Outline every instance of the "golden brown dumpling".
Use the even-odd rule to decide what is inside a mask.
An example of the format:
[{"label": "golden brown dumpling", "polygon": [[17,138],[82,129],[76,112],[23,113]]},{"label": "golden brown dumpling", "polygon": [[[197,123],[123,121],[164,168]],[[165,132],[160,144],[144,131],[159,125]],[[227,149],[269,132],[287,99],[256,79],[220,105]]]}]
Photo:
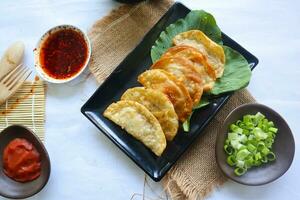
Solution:
[{"label": "golden brown dumpling", "polygon": [[138,78],[138,80],[144,87],[153,89],[158,90],[162,92],[168,96],[174,107],[180,121],[183,122],[188,118],[192,111],[193,103],[191,98],[187,89],[182,82],[176,79],[176,77],[169,73],[163,70],[159,69],[151,69],[153,70],[148,70],[141,74]]},{"label": "golden brown dumpling", "polygon": [[202,95],[203,91],[201,76],[197,71],[195,68],[194,64],[189,60],[185,58],[181,57],[165,57],[167,58],[162,58],[152,65],[151,69],[162,69],[170,73],[176,77],[179,80],[183,82],[185,86],[188,90],[191,98],[192,98],[193,102],[194,105],[198,104]]},{"label": "golden brown dumpling", "polygon": [[158,121],[150,111],[144,106],[139,103],[132,101],[123,100],[111,104],[105,111],[103,115],[127,131],[131,135],[135,138],[140,141],[148,147],[154,153],[159,157],[163,152],[166,147],[166,141],[165,136],[160,125]]},{"label": "golden brown dumpling", "polygon": [[225,56],[223,48],[219,45],[206,36],[202,31],[198,30],[189,30],[191,31],[184,32],[179,34],[174,37],[173,42],[176,46],[179,45],[186,45],[194,47],[204,54],[208,59],[209,64],[214,68],[216,74],[216,78],[220,78],[223,74],[225,63]]},{"label": "golden brown dumpling", "polygon": [[178,45],[180,46],[175,46],[168,49],[163,55],[161,59],[171,57],[182,57],[187,59],[194,63],[195,67],[195,68],[200,76],[201,76],[203,89],[204,91],[208,91],[212,89],[214,85],[216,77],[215,71],[214,70],[211,65],[207,62],[207,58],[200,52],[195,48],[190,46],[182,45]]},{"label": "golden brown dumpling", "polygon": [[121,100],[128,100],[135,101],[145,106],[158,120],[161,126],[167,140],[169,141],[173,140],[173,139],[177,133],[178,127],[178,118],[173,106],[173,105],[166,95],[161,92],[160,91],[142,87],[137,87],[129,89],[122,95]]}]

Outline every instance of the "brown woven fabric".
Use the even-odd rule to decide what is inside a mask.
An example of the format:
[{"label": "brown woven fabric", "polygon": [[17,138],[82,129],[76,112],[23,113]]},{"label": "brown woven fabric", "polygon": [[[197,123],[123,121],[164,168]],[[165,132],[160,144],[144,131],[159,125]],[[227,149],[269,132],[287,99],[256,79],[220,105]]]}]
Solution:
[{"label": "brown woven fabric", "polygon": [[98,21],[94,24],[89,33],[89,37],[91,41],[93,54],[90,63],[90,69],[98,81],[102,82],[115,68],[138,43],[145,34],[161,17],[172,4],[172,2],[168,0],[164,1],[158,0],[154,0],[150,1],[146,1],[139,4],[131,5],[125,5],[120,7],[116,10],[112,11],[109,15]]},{"label": "brown woven fabric", "polygon": [[[165,1],[153,0],[130,6],[124,5],[113,11],[107,16],[94,24],[89,33],[92,44],[93,52],[90,64],[90,69],[100,83],[104,80],[137,44],[149,29],[155,24],[171,5],[172,1],[169,0]],[[215,142],[218,129],[228,113],[237,106],[245,103],[254,101],[253,97],[245,90],[243,90],[236,93],[223,108],[206,128],[204,133],[194,144],[176,164],[165,177],[162,182],[172,199],[203,199],[211,190],[225,181],[217,167],[215,159]]]}]

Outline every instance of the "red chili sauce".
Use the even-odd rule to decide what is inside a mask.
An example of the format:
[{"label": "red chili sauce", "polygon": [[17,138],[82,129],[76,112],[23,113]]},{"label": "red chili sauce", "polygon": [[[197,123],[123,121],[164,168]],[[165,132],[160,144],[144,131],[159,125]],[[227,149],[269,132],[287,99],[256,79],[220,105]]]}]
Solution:
[{"label": "red chili sauce", "polygon": [[19,182],[26,182],[31,181],[39,177],[41,172],[41,162],[40,155],[34,146],[29,142],[25,139],[20,138],[16,138],[9,143],[5,148],[3,154],[3,169],[5,174],[12,179]]},{"label": "red chili sauce", "polygon": [[87,44],[82,35],[74,30],[70,29],[64,29],[56,32],[50,33],[49,37],[45,41],[42,45],[40,53],[40,62],[42,67],[46,74],[53,78],[58,79],[64,79],[72,77],[78,73],[83,67],[88,57],[88,49]]}]

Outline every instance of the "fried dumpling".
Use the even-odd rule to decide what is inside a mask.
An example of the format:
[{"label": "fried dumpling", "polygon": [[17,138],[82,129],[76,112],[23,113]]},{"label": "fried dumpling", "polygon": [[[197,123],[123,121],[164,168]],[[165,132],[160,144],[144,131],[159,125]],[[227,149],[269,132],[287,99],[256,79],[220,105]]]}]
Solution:
[{"label": "fried dumpling", "polygon": [[151,69],[162,69],[170,73],[176,77],[179,80],[184,83],[185,87],[188,89],[191,99],[192,97],[193,103],[194,105],[198,104],[202,95],[203,91],[201,76],[197,71],[195,68],[194,64],[189,60],[185,58],[181,57],[165,57],[167,58],[162,58],[152,65]]},{"label": "fried dumpling", "polygon": [[140,141],[152,151],[155,155],[160,156],[163,152],[166,147],[166,139],[161,127],[158,121],[150,111],[144,106],[139,103],[132,101],[123,100],[111,104],[105,111],[103,115],[124,129],[131,135],[135,138]]},{"label": "fried dumpling", "polygon": [[209,64],[213,67],[215,71],[216,77],[217,78],[221,77],[223,74],[225,62],[225,56],[223,48],[219,45],[217,44],[205,35],[202,31],[198,30],[189,30],[191,31],[184,32],[179,34],[174,37],[173,42],[176,46],[179,45],[186,45],[194,47],[204,54],[208,59]]},{"label": "fried dumpling", "polygon": [[167,95],[174,107],[180,121],[183,122],[188,118],[192,111],[193,103],[188,91],[181,81],[177,80],[177,78],[171,74],[163,70],[159,69],[151,69],[153,70],[148,70],[141,74],[138,78],[138,80],[144,87],[149,88],[160,91]]},{"label": "fried dumpling", "polygon": [[170,57],[183,57],[195,63],[197,63],[203,66],[205,69],[208,75],[215,80],[216,79],[216,75],[214,70],[212,66],[208,63],[207,58],[206,56],[197,49],[191,46],[185,45],[178,45],[170,48],[163,54],[161,58]]},{"label": "fried dumpling", "polygon": [[166,95],[159,91],[151,89],[147,89],[143,87],[137,87],[129,89],[122,95],[121,100],[126,100],[135,101],[143,105],[156,117],[160,124],[167,140],[169,141],[173,140],[173,139],[177,133],[178,127],[178,118],[173,106],[173,105]]},{"label": "fried dumpling", "polygon": [[163,54],[161,59],[165,58],[174,57],[182,57],[187,59],[194,63],[195,66],[198,73],[201,76],[203,89],[204,91],[208,91],[212,89],[214,85],[216,77],[215,72],[211,65],[207,62],[207,58],[200,52],[195,48],[190,46],[184,45],[178,45],[180,46],[175,46],[170,48]]}]

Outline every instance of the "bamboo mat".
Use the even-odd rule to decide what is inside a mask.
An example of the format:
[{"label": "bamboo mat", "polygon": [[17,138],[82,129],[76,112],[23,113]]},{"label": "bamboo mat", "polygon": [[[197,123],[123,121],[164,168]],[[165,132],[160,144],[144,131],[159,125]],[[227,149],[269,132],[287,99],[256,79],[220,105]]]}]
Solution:
[{"label": "bamboo mat", "polygon": [[23,85],[8,101],[0,106],[0,132],[7,127],[14,124],[18,124],[23,125],[29,128],[44,142],[44,134],[45,112],[45,94],[44,83],[41,81],[35,81],[31,82],[27,81]]}]

